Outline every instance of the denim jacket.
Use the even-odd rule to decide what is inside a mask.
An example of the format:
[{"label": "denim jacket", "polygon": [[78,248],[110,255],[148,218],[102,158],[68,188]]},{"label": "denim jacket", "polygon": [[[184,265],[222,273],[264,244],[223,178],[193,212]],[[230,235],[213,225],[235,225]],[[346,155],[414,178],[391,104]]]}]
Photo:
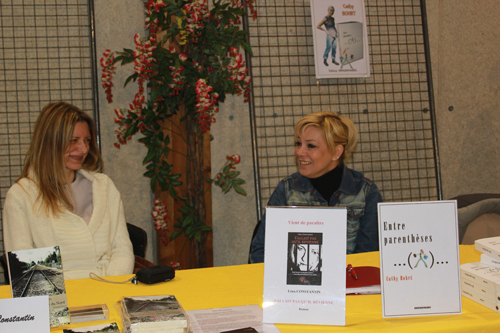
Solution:
[{"label": "denim jacket", "polygon": [[[340,186],[330,199],[330,203],[326,201],[312,185],[309,179],[301,175],[297,172],[282,180],[274,191],[269,200],[267,206],[322,206],[347,207],[347,254],[374,251],[378,251],[378,234],[377,203],[382,201],[382,197],[377,186],[370,180],[364,177],[362,173],[348,168],[344,165],[344,169]],[[262,222],[252,242],[250,256],[250,262],[255,263],[264,262],[265,224],[265,213],[262,218]]]}]

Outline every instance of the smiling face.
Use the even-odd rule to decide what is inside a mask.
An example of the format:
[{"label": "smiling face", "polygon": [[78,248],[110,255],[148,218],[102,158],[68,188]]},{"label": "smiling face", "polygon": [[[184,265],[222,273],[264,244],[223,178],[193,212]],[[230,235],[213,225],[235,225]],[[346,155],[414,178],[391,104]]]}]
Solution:
[{"label": "smiling face", "polygon": [[334,7],[330,6],[328,9],[328,16],[331,17],[334,13],[335,10]]},{"label": "smiling face", "polygon": [[342,154],[343,147],[341,145],[337,145],[335,149],[335,156],[330,150],[324,137],[322,130],[314,126],[309,126],[299,131],[295,148],[295,154],[300,174],[305,177],[310,178],[317,178],[334,169],[339,163],[338,157]]},{"label": "smiling face", "polygon": [[89,148],[91,137],[88,124],[82,121],[76,123],[74,128],[72,137],[66,150],[64,157],[65,165],[66,169],[65,170],[67,181],[69,184],[74,180],[75,172],[81,169],[89,151]]}]

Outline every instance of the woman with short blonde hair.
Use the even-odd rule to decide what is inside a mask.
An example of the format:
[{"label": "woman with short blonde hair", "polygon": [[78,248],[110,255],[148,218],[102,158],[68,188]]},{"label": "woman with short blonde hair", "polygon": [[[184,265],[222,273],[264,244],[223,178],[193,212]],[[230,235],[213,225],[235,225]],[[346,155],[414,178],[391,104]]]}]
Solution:
[{"label": "woman with short blonde hair", "polygon": [[99,172],[103,164],[96,142],[95,126],[91,118],[79,108],[64,102],[51,103],[44,107],[37,120],[31,143],[26,156],[22,174],[6,195],[3,222],[4,246],[6,252],[48,247],[59,246],[62,260],[65,279],[86,278],[92,272],[101,276],[131,274],[134,266],[134,256],[126,225],[121,197],[110,178]]},{"label": "woman with short blonde hair", "polygon": [[[355,150],[358,138],[358,133],[352,121],[347,118],[331,112],[317,112],[305,116],[296,123],[295,130],[295,154],[298,171],[280,182],[269,199],[267,206],[324,206],[343,207],[347,208],[347,254],[372,251],[378,250],[377,203],[382,201],[382,197],[376,185],[361,173],[347,167],[343,162],[350,158]],[[265,224],[265,213],[252,243],[250,257],[250,262],[264,262]]]}]

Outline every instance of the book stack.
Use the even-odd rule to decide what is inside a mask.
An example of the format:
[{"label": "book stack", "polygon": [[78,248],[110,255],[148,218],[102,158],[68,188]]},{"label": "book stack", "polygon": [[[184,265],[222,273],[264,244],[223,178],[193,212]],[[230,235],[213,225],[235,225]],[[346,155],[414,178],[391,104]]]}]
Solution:
[{"label": "book stack", "polygon": [[480,262],[473,263],[469,263],[461,265],[461,279],[462,295],[499,313],[500,313],[500,237],[493,237],[489,238],[479,239],[475,241],[475,248],[482,253]]},{"label": "book stack", "polygon": [[145,332],[152,333],[160,332],[173,333],[187,333],[191,332],[188,317],[174,295],[164,295],[160,296],[122,297],[121,308],[123,324],[125,332],[134,333],[141,333]]}]

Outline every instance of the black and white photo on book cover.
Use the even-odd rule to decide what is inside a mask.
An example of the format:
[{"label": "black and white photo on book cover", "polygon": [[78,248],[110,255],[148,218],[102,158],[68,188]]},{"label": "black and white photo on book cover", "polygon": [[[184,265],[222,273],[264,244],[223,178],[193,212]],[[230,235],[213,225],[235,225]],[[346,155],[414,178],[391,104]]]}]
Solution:
[{"label": "black and white photo on book cover", "polygon": [[287,284],[292,285],[321,285],[322,248],[322,233],[304,233],[288,232],[288,252],[287,275]]},{"label": "black and white photo on book cover", "polygon": [[364,0],[352,0],[348,1],[338,0],[311,0],[312,29],[313,33],[315,62],[315,72],[318,79],[327,78],[370,77],[370,69],[369,54],[366,19]]},{"label": "black and white photo on book cover", "polygon": [[117,332],[119,333],[120,331],[116,323],[106,323],[108,324],[103,324],[84,327],[75,328],[69,329],[65,329],[64,328],[63,333],[95,333],[100,332],[98,333],[107,332]]},{"label": "black and white photo on book cover", "polygon": [[53,247],[39,248],[7,252],[8,262],[12,293],[13,298],[49,295],[50,321],[51,327],[66,325],[70,323],[70,317],[67,302],[61,256],[59,245]]}]

